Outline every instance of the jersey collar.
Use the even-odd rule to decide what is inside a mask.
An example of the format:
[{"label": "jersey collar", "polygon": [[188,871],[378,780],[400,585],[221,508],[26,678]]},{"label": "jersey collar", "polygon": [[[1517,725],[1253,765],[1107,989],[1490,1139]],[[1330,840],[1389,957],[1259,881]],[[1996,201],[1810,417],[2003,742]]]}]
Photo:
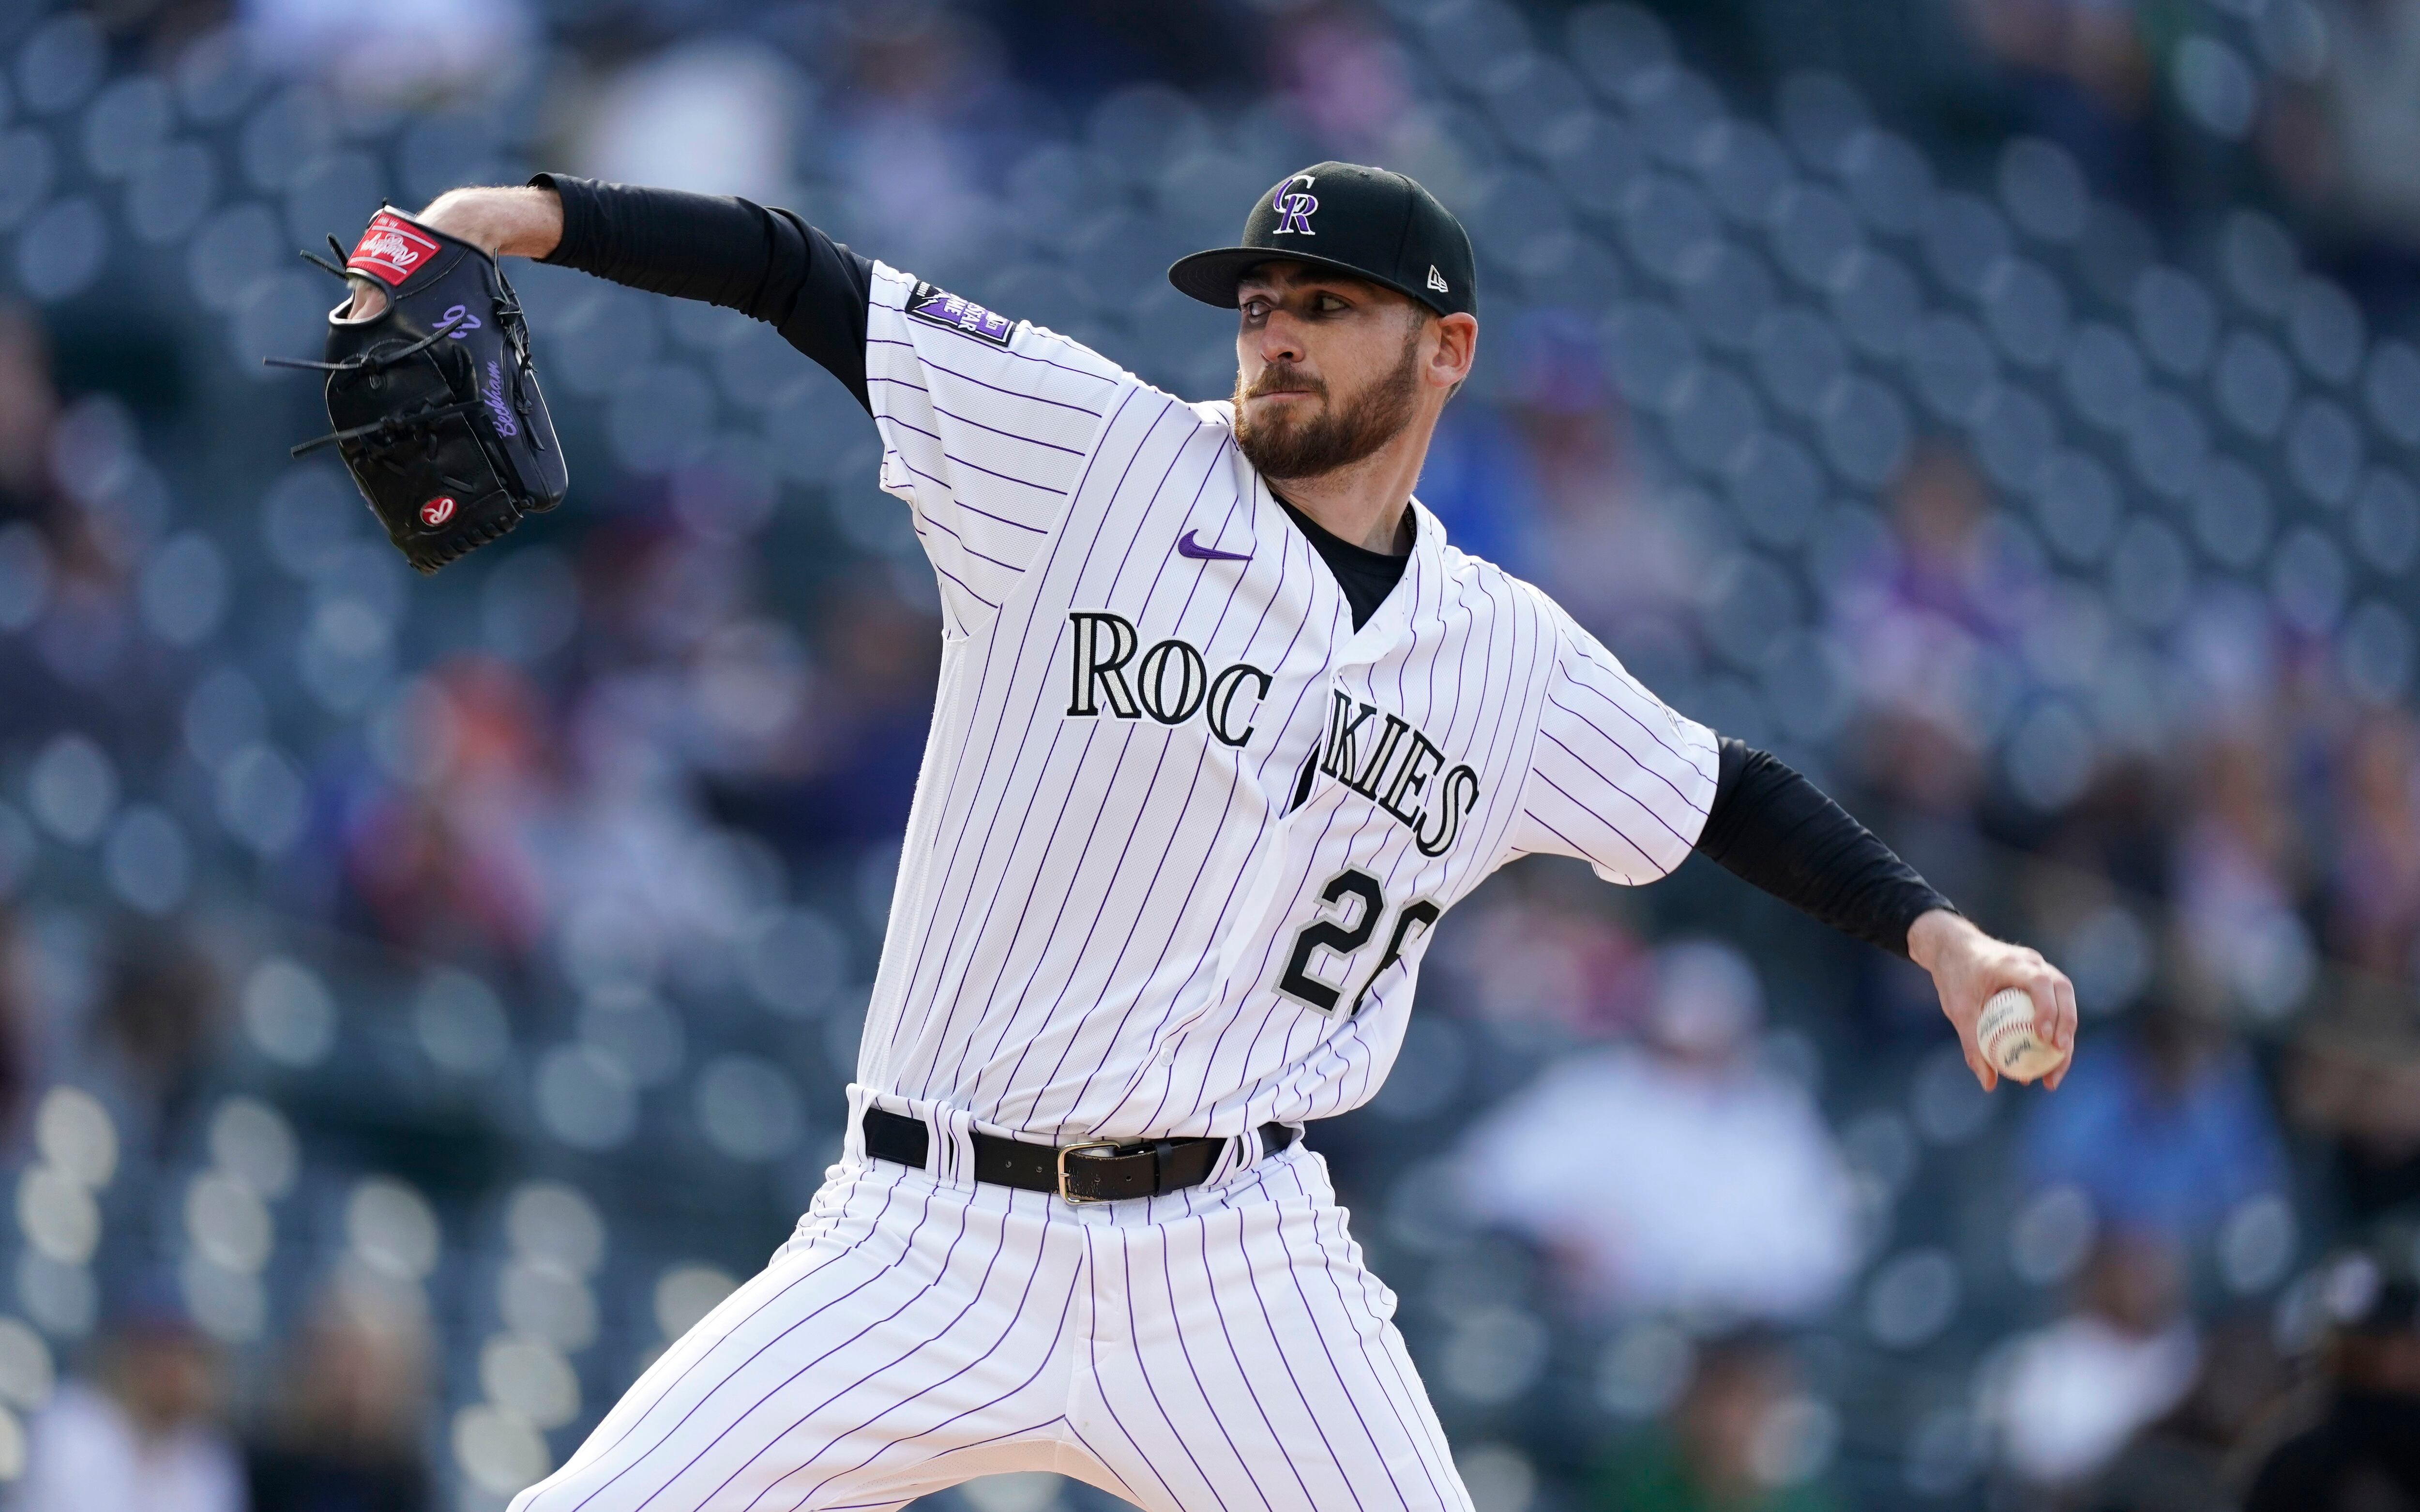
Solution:
[{"label": "jersey collar", "polygon": [[[1333,648],[1332,659],[1339,663],[1373,662],[1384,657],[1410,633],[1413,604],[1436,592],[1444,571],[1445,530],[1439,519],[1414,496],[1406,503],[1413,515],[1415,538],[1403,577],[1359,630],[1349,631]],[[1290,538],[1299,536],[1264,477],[1245,464],[1251,476],[1257,533],[1270,529]],[[1328,594],[1343,595],[1308,541],[1303,543]]]},{"label": "jersey collar", "polygon": [[1341,662],[1380,661],[1411,634],[1414,606],[1425,598],[1434,598],[1442,576],[1444,538],[1442,523],[1415,496],[1407,502],[1414,522],[1415,540],[1402,579],[1362,627],[1349,635],[1337,649],[1336,660]]},{"label": "jersey collar", "polygon": [[[1406,501],[1415,522],[1415,540],[1403,578],[1360,630],[1349,632],[1336,647],[1332,658],[1339,662],[1376,661],[1387,654],[1410,632],[1412,606],[1424,596],[1435,596],[1444,576],[1445,530],[1441,521],[1415,496]],[[1267,531],[1287,538],[1298,535],[1267,482],[1235,448],[1233,461],[1249,478],[1256,537]],[[1193,407],[1233,429],[1233,413],[1231,400],[1213,400]],[[1326,592],[1342,599],[1342,591],[1317,558],[1317,550],[1305,540],[1304,546]]]}]

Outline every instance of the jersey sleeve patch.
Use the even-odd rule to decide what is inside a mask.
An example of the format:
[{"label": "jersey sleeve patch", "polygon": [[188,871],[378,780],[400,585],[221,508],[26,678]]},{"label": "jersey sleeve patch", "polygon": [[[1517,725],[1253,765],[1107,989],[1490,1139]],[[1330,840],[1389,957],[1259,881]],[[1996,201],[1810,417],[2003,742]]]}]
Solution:
[{"label": "jersey sleeve patch", "polygon": [[1010,343],[1016,322],[981,305],[962,299],[927,282],[919,281],[905,304],[905,313],[910,317],[945,329],[956,331],[1005,349]]}]

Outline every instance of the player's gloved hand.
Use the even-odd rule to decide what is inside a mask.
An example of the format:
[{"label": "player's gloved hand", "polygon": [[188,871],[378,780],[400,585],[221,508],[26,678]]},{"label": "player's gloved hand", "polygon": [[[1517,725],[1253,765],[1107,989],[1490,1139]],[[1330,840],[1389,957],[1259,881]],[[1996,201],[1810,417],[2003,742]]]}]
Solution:
[{"label": "player's gloved hand", "polygon": [[[1909,956],[1931,974],[1945,1014],[1957,1032],[1966,1064],[1987,1093],[1997,1085],[1998,1074],[1978,1044],[1977,1021],[1987,1000],[2001,990],[2014,988],[2025,991],[2035,1003],[2035,1034],[2044,1044],[2071,1058],[2077,1023],[2076,1001],[2071,981],[2034,949],[1993,938],[1964,917],[1940,909],[1921,915],[1908,929]],[[2055,1090],[2067,1075],[2071,1059],[2044,1076],[2043,1085]]]},{"label": "player's gloved hand", "polygon": [[[447,191],[412,218],[416,225],[465,242],[496,258],[511,256],[543,257],[555,250],[563,235],[564,214],[560,199],[551,189],[530,187],[467,187]],[[387,305],[387,285],[368,273],[356,270],[347,273],[353,298],[341,318],[364,322],[378,318]]]},{"label": "player's gloved hand", "polygon": [[333,433],[295,448],[297,455],[333,443],[398,551],[425,573],[512,529],[525,514],[554,508],[567,491],[567,470],[538,385],[521,310],[491,251],[389,209],[379,212],[342,269],[353,296],[331,314],[324,362],[271,361],[323,370]]}]

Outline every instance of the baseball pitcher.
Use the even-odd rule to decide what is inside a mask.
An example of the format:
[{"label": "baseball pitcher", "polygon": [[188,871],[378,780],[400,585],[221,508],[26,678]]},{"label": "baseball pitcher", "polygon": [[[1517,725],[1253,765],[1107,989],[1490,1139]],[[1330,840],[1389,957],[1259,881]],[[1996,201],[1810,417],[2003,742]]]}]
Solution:
[{"label": "baseball pitcher", "polygon": [[[1928,970],[1981,1085],[1997,1080],[1974,1034],[1985,1000],[2011,987],[2031,997],[2033,1036],[2063,1057],[2075,1033],[2071,986],[2035,951],[1989,938],[1799,773],[1670,709],[1539,590],[1456,549],[1412,492],[1439,414],[1478,357],[1480,300],[1468,237],[1435,196],[1402,174],[1330,161],[1286,177],[1252,206],[1238,244],[1188,256],[1169,271],[1179,290],[1237,314],[1233,399],[1188,403],[1077,342],[857,254],[789,212],[743,201],[541,175],[524,188],[455,190],[349,260],[353,296],[333,318],[332,351],[390,351],[343,335],[411,301],[422,270],[395,271],[392,245],[427,246],[427,274],[522,255],[763,319],[847,388],[879,432],[881,486],[901,501],[939,577],[945,641],[939,692],[849,1103],[844,1156],[771,1263],[652,1365],[565,1467],[513,1503],[515,1512],[884,1508],[995,1471],[1054,1470],[1158,1512],[1468,1508],[1444,1437],[1305,1129],[1370,1099],[1397,1054],[1423,957],[1441,915],[1502,864],[1534,852],[1579,858],[1614,884],[1651,882],[1698,849],[1756,885]],[[397,543],[462,527],[389,477]],[[484,427],[477,366],[469,387],[429,392]],[[397,432],[353,413],[349,445]],[[561,494],[508,497],[504,523]]]}]

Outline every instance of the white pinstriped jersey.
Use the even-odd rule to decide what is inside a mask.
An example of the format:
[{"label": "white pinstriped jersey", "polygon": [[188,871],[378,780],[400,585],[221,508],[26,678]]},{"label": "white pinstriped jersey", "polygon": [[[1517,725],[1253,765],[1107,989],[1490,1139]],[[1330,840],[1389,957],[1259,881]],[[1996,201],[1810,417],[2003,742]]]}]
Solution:
[{"label": "white pinstriped jersey", "polygon": [[980,1130],[1057,1140],[1235,1134],[1261,1123],[1331,1116],[1371,1098],[1394,1060],[1431,928],[1444,911],[1508,859],[1541,851],[1586,859],[1609,882],[1642,884],[1677,866],[1703,826],[1718,766],[1712,732],[1670,710],[1537,589],[1449,545],[1436,517],[1414,501],[1416,541],[1401,583],[1357,631],[1340,586],[1233,444],[1230,405],[1179,401],[1074,341],[968,304],[877,263],[869,311],[868,389],[884,447],[882,484],[908,503],[942,589],[945,643],[938,698],[857,1070],[867,1092],[960,1109]]}]

